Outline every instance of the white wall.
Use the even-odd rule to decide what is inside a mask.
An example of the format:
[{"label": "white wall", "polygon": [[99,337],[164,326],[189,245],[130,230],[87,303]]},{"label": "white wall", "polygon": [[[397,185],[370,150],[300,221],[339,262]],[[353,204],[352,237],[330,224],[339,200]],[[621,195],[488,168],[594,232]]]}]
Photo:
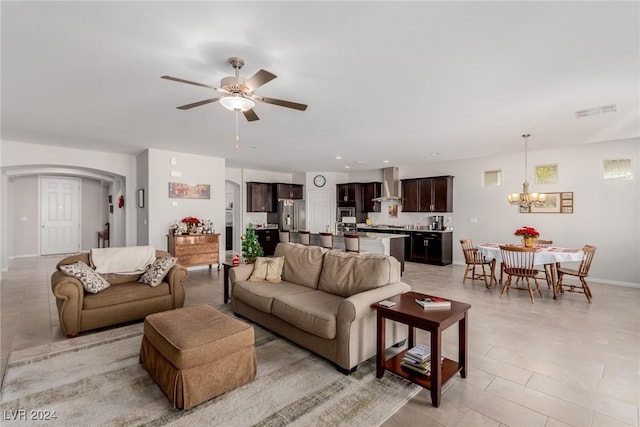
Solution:
[{"label": "white wall", "polygon": [[12,247],[9,251],[11,255],[24,256],[30,256],[39,255],[38,238],[40,220],[38,216],[38,207],[39,181],[37,176],[26,176],[24,177],[16,177],[9,180],[10,196],[9,206],[11,206],[10,211],[10,222],[11,226],[8,231],[11,237]]},{"label": "white wall", "polygon": [[[220,233],[220,257],[224,260],[225,216],[225,160],[221,158],[150,149],[148,153],[148,194],[149,216],[148,220],[149,238],[149,245],[162,250],[167,250],[167,233],[171,224],[188,216],[192,216],[213,221],[216,233]],[[168,186],[169,182],[187,183],[192,185],[199,184],[207,184],[211,186],[211,199],[176,199],[168,197]],[[181,173],[182,177],[171,177],[171,170]],[[171,158],[175,158],[175,165],[171,164]]]},{"label": "white wall", "polygon": [[[506,194],[521,191],[523,179],[524,153],[453,162],[429,163],[422,166],[408,165],[399,167],[400,178],[446,175],[454,175],[454,208],[450,216],[455,229],[453,261],[460,264],[464,262],[458,241],[470,237],[475,243],[492,242],[518,242],[512,231],[523,225],[532,226],[541,232],[541,238],[553,240],[555,245],[578,248],[590,243],[598,247],[592,266],[590,276],[606,282],[640,286],[640,159],[640,138],[631,140],[582,145],[569,148],[533,151],[529,150],[528,173],[531,191],[558,192],[570,191],[574,193],[574,214],[520,214],[518,208],[507,203]],[[635,172],[633,180],[606,181],[602,179],[601,160],[633,156]],[[386,205],[382,205],[382,213],[369,215],[377,223],[413,224],[417,222],[427,223],[430,214],[400,213],[397,220],[393,221],[386,215]],[[559,184],[535,185],[533,175],[535,165],[558,163]],[[499,187],[482,187],[483,170],[502,169],[503,185]],[[472,218],[478,219],[476,223],[471,222]]]}]

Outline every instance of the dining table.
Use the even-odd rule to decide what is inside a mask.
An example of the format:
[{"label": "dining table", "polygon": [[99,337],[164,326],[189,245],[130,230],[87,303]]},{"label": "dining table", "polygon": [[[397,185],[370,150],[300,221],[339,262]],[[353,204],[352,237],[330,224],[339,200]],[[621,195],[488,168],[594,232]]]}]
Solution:
[{"label": "dining table", "polygon": [[[534,256],[534,265],[548,265],[550,268],[550,276],[552,282],[553,298],[557,300],[560,292],[558,285],[557,272],[557,264],[564,262],[580,262],[583,258],[585,253],[580,249],[576,249],[552,246],[550,247],[537,247]],[[493,258],[498,262],[502,262],[500,243],[485,243],[477,245],[477,251],[487,258]]]}]

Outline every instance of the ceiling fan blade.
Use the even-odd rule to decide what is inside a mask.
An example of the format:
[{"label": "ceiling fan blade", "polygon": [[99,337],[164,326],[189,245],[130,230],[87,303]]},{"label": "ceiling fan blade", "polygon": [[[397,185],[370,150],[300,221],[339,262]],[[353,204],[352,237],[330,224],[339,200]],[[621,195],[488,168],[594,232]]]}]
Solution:
[{"label": "ceiling fan blade", "polygon": [[256,73],[252,77],[245,81],[245,86],[252,92],[259,87],[269,82],[277,77],[277,76],[263,69],[261,69]]},{"label": "ceiling fan blade", "polygon": [[193,103],[176,107],[178,109],[185,110],[215,102],[219,100],[220,98],[218,97],[214,97],[216,98],[212,98]]},{"label": "ceiling fan blade", "polygon": [[256,96],[252,96],[252,98],[262,102],[280,106],[294,109],[304,111],[307,109],[307,105],[293,102],[284,100],[277,99],[268,97]]},{"label": "ceiling fan blade", "polygon": [[249,109],[242,112],[247,121],[250,121],[248,122],[259,120],[259,118],[253,109]]},{"label": "ceiling fan blade", "polygon": [[208,85],[183,79],[165,75],[166,76],[161,76],[162,79],[165,79],[183,83],[194,85],[207,88],[226,93],[228,93],[226,90],[218,88]]}]

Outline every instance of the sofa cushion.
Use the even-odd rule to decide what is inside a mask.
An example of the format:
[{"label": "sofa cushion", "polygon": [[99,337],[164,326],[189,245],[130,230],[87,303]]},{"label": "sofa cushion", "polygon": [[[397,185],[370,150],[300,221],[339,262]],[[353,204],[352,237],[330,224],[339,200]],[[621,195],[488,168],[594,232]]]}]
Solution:
[{"label": "sofa cushion", "polygon": [[131,282],[135,282],[140,278],[141,274],[125,274],[111,273],[102,274],[102,276],[112,285],[123,283]]},{"label": "sofa cushion", "polygon": [[267,281],[275,283],[281,283],[281,277],[284,265],[284,257],[257,257],[254,264],[254,269],[250,277],[249,281]]},{"label": "sofa cushion", "polygon": [[282,280],[306,286],[313,289],[317,289],[321,271],[323,267],[323,259],[327,249],[316,246],[308,246],[296,243],[286,242],[280,242],[276,247],[275,256],[284,256],[284,266],[282,274]]},{"label": "sofa cushion", "polygon": [[268,313],[272,313],[272,306],[274,297],[290,294],[309,292],[313,291],[307,287],[287,282],[283,282],[276,284],[268,282],[240,281],[233,284],[233,293],[232,298],[239,300],[262,312]]},{"label": "sofa cushion", "polygon": [[345,299],[339,296],[316,290],[308,292],[278,296],[274,298],[272,310],[274,315],[300,329],[326,339],[334,339],[336,336],[336,321],[339,304]]},{"label": "sofa cushion", "polygon": [[60,270],[66,275],[77,278],[82,284],[85,290],[90,293],[95,294],[109,288],[110,285],[108,281],[86,264],[83,262],[79,261],[74,263],[60,266]]},{"label": "sofa cushion", "polygon": [[319,282],[318,289],[329,293],[346,297],[391,283],[400,281],[400,264],[395,258],[381,254],[363,254],[343,252],[331,249],[325,256],[323,267]]},{"label": "sofa cushion", "polygon": [[142,274],[138,280],[138,282],[150,285],[150,286],[154,287],[160,284],[166,275],[169,271],[177,262],[177,258],[173,257],[162,257],[156,259],[152,265],[148,267],[146,271]]},{"label": "sofa cushion", "polygon": [[92,309],[122,304],[130,302],[142,300],[169,295],[170,292],[168,284],[164,282],[154,288],[147,285],[136,282],[128,282],[114,285],[97,294],[86,294],[84,298],[84,305],[83,309]]}]

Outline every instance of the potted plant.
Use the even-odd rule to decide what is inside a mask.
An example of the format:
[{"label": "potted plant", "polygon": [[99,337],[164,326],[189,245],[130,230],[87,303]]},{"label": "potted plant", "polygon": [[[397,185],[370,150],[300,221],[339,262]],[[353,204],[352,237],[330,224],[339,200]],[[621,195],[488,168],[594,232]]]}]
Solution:
[{"label": "potted plant", "polygon": [[522,238],[525,247],[534,247],[534,241],[540,234],[535,228],[527,226],[523,226],[515,231],[514,235]]}]

